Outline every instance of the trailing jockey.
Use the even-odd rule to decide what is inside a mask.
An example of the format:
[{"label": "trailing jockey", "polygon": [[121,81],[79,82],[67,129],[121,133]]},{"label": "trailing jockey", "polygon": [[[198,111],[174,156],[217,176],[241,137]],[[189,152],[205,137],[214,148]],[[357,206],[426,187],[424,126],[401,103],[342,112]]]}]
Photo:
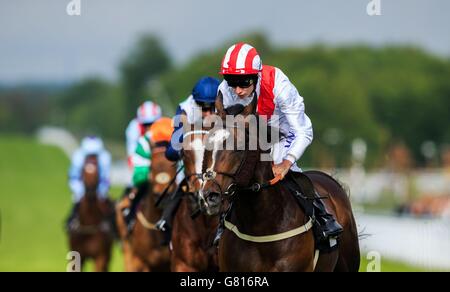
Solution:
[{"label": "trailing jockey", "polygon": [[88,136],[83,138],[79,149],[75,151],[72,157],[69,173],[69,186],[72,193],[73,207],[67,220],[66,227],[70,227],[72,222],[77,215],[81,199],[85,196],[85,186],[82,175],[82,171],[87,157],[93,155],[97,156],[99,171],[99,181],[97,189],[97,195],[100,200],[108,200],[108,193],[110,185],[109,177],[110,173],[111,155],[104,147],[103,141],[99,137],[93,136]]},{"label": "trailing jockey", "polygon": [[[181,158],[181,147],[183,136],[179,134],[179,138],[177,141],[177,135],[174,134],[182,131],[183,124],[181,123],[182,115],[189,124],[194,124],[215,112],[215,104],[218,88],[220,82],[218,79],[211,77],[202,77],[195,85],[190,96],[178,106],[174,120],[175,127],[170,144],[166,152],[166,157],[172,161],[179,161]],[[177,178],[178,184],[178,188],[175,193],[170,197],[170,201],[165,208],[161,219],[157,222],[156,226],[161,230],[171,229],[173,217],[182,195],[181,182],[184,178],[184,174]]]},{"label": "trailing jockey", "polygon": [[132,172],[132,178],[124,193],[124,199],[120,204],[124,217],[128,227],[131,228],[132,226],[131,222],[134,218],[135,214],[135,210],[140,199],[146,193],[143,191],[137,191],[142,184],[147,181],[151,159],[151,148],[146,146],[149,145],[150,133],[150,129],[153,124],[162,117],[162,111],[159,105],[151,101],[146,101],[138,107],[136,117],[129,124],[126,130],[126,140],[128,165]]}]

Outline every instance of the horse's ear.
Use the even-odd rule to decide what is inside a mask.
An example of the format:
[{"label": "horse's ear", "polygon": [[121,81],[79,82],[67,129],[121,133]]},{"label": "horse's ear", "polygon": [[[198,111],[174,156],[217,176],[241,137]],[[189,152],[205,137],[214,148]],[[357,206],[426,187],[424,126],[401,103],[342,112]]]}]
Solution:
[{"label": "horse's ear", "polygon": [[223,95],[221,91],[219,90],[218,96],[217,96],[215,104],[216,109],[217,113],[217,114],[220,118],[225,119],[226,117],[226,112],[224,108],[223,101]]},{"label": "horse's ear", "polygon": [[240,114],[244,111],[245,107],[241,104],[236,104],[234,105],[229,107],[225,109],[226,113],[229,115],[236,116]]},{"label": "horse's ear", "polygon": [[250,115],[254,115],[256,114],[257,106],[257,98],[258,97],[254,96],[251,103],[245,107],[241,114],[245,117]]}]

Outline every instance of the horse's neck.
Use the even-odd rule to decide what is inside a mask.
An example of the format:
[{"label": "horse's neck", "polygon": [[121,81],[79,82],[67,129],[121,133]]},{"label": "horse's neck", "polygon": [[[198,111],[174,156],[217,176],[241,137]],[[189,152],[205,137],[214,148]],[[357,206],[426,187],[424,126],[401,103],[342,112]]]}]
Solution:
[{"label": "horse's neck", "polygon": [[[303,217],[303,213],[295,201],[292,195],[279,183],[275,185],[264,189],[259,192],[245,192],[237,194],[233,208],[232,217],[240,226],[244,225],[249,230],[262,227],[264,230],[271,229],[286,229],[286,225],[294,219]],[[256,168],[258,170],[252,182],[266,183],[273,178],[271,162],[259,162]]]},{"label": "horse's neck", "polygon": [[98,222],[101,221],[103,216],[102,211],[99,205],[99,201],[98,198],[91,199],[89,198],[87,193],[80,203],[80,209],[79,213],[80,215],[80,220],[82,224],[87,224],[87,225],[100,223]]},{"label": "horse's neck", "polygon": [[98,205],[99,201],[97,195],[96,190],[88,190],[86,189],[83,199],[83,203],[85,204],[81,204],[86,208],[89,209],[98,208]]}]

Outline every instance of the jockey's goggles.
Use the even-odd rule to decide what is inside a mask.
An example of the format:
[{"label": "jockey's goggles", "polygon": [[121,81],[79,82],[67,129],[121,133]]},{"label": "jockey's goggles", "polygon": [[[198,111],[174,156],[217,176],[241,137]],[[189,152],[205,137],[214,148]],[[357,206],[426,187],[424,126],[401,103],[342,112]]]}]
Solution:
[{"label": "jockey's goggles", "polygon": [[229,75],[224,75],[224,78],[227,82],[228,86],[232,87],[233,88],[239,87],[240,88],[247,88],[254,84],[255,84],[255,75],[235,75],[227,74]]},{"label": "jockey's goggles", "polygon": [[196,101],[197,105],[200,107],[203,112],[209,111],[214,112],[215,108],[215,103],[205,102]]}]

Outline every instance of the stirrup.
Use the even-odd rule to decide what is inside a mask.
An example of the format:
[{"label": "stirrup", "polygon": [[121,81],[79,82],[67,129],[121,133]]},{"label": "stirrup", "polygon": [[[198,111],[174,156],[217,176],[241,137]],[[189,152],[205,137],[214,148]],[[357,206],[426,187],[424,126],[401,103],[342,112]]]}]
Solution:
[{"label": "stirrup", "polygon": [[126,222],[127,230],[128,235],[130,235],[132,232],[136,222],[134,218],[132,219],[128,222]]},{"label": "stirrup", "polygon": [[156,222],[155,227],[159,230],[165,232],[166,230],[166,222],[167,224],[166,220],[162,219],[160,219],[160,220]]},{"label": "stirrup", "polygon": [[123,217],[127,217],[130,213],[131,212],[131,208],[125,208],[121,211],[123,216]]},{"label": "stirrup", "polygon": [[214,239],[212,245],[216,247],[218,246],[220,239],[224,231],[223,227],[221,226],[218,227],[218,228]]}]

